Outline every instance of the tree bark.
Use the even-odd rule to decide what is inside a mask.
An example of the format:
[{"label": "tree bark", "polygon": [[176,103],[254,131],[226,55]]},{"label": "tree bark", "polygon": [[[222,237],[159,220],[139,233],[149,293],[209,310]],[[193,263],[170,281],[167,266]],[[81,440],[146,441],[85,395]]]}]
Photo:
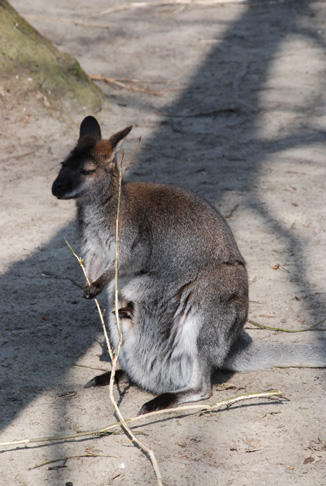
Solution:
[{"label": "tree bark", "polygon": [[96,112],[100,111],[105,100],[104,94],[86,74],[82,69],[77,61],[67,54],[62,53],[48,40],[40,34],[16,12],[6,0],[0,0],[0,72],[1,88],[16,93],[27,100],[35,97],[36,101],[40,99],[48,106],[61,111],[72,110],[87,112]]}]

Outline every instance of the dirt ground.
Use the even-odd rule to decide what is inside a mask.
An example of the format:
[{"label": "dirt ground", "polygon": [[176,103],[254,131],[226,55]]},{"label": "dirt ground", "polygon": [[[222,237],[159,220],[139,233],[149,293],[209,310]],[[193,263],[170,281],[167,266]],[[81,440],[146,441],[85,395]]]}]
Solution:
[{"label": "dirt ground", "polygon": [[[120,80],[134,90],[99,82],[110,103],[98,116],[105,136],[132,123],[134,127],[124,148],[130,154],[139,135],[143,138],[134,163],[128,174],[129,179],[178,183],[206,197],[227,218],[248,265],[250,280],[250,318],[263,324],[291,329],[304,329],[325,319],[326,300],[325,267],[326,255],[325,222],[326,58],[326,3],[321,1],[268,1],[147,2],[146,8],[126,1],[80,0],[45,2],[38,0],[13,0],[11,5],[59,48],[77,58],[87,73]],[[84,285],[81,270],[64,243],[65,237],[78,252],[74,202],[55,200],[50,191],[61,161],[77,140],[81,114],[69,113],[63,118],[41,106],[41,102],[1,90],[0,94],[1,224],[1,442],[36,437],[53,436],[100,428],[115,421],[107,389],[83,389],[83,385],[100,370],[106,370],[109,365],[95,303],[85,301],[75,282]],[[290,401],[276,402],[258,400],[220,412],[146,420],[134,429],[156,454],[165,485],[252,485],[321,486],[326,484],[325,369],[274,369],[252,373],[220,376],[232,389],[215,384],[211,403],[239,394],[281,389]],[[122,433],[110,436],[15,447],[0,447],[0,484],[7,485],[96,486],[157,484],[150,462]],[[253,339],[269,341],[315,342],[326,337],[323,330],[292,334],[257,329],[247,324]],[[132,417],[151,395],[124,384],[119,400],[124,417]],[[67,457],[71,459],[33,468],[46,462]],[[88,452],[99,457],[81,457]]]}]

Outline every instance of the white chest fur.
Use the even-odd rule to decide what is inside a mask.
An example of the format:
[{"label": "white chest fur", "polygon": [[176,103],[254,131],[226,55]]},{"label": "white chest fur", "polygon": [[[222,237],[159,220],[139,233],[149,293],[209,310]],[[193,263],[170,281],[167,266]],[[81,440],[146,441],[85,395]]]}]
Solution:
[{"label": "white chest fur", "polygon": [[85,260],[86,269],[91,282],[99,276],[109,267],[114,265],[116,254],[116,244],[114,232],[111,232],[107,224],[103,219],[102,215],[95,211],[85,211],[82,227],[82,253]]}]

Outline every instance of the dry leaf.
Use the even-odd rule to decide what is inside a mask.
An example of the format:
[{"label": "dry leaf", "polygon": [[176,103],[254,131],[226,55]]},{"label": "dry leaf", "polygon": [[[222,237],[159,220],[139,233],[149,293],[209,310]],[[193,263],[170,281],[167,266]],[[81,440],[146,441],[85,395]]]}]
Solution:
[{"label": "dry leaf", "polygon": [[313,462],[314,462],[315,459],[311,456],[307,458],[303,461],[303,464],[309,464]]}]

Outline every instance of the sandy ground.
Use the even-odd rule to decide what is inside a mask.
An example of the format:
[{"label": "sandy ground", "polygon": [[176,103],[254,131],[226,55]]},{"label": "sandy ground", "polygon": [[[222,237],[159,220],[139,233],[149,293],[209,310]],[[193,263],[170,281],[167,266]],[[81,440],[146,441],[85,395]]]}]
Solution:
[{"label": "sandy ground", "polygon": [[[186,186],[206,197],[226,216],[248,265],[250,277],[250,318],[267,325],[293,329],[306,328],[325,318],[325,272],[326,250],[325,230],[326,40],[326,3],[319,1],[259,1],[165,5],[153,1],[145,8],[134,8],[130,2],[70,0],[44,3],[40,0],[13,0],[12,5],[57,46],[77,58],[88,74],[102,75],[157,92],[152,95],[100,83],[112,105],[97,115],[107,136],[129,124],[135,125],[124,148],[130,154],[139,135],[143,140],[128,177],[137,180],[172,182]],[[61,160],[76,143],[81,114],[69,113],[70,120],[35,107],[40,102],[1,91],[0,109],[1,119],[1,352],[1,441],[57,435],[102,427],[114,422],[107,389],[83,389],[83,385],[99,370],[108,368],[104,342],[94,303],[83,300],[82,292],[71,280],[84,284],[81,270],[65,245],[64,237],[78,250],[74,202],[56,201],[49,192]],[[266,371],[221,376],[231,389],[215,385],[211,402],[239,394],[280,388],[290,400],[282,403],[259,400],[216,413],[146,421],[135,429],[156,454],[165,485],[312,485],[326,485],[325,371],[320,369],[275,369]],[[99,438],[0,448],[0,483],[4,485],[156,485],[156,480],[149,461],[121,434]],[[323,331],[289,334],[248,328],[254,340],[308,342],[325,338]],[[123,385],[119,401],[125,417],[133,416],[150,395],[136,388]],[[73,456],[81,456],[32,469],[44,462]],[[87,451],[104,457],[82,457]]]}]

